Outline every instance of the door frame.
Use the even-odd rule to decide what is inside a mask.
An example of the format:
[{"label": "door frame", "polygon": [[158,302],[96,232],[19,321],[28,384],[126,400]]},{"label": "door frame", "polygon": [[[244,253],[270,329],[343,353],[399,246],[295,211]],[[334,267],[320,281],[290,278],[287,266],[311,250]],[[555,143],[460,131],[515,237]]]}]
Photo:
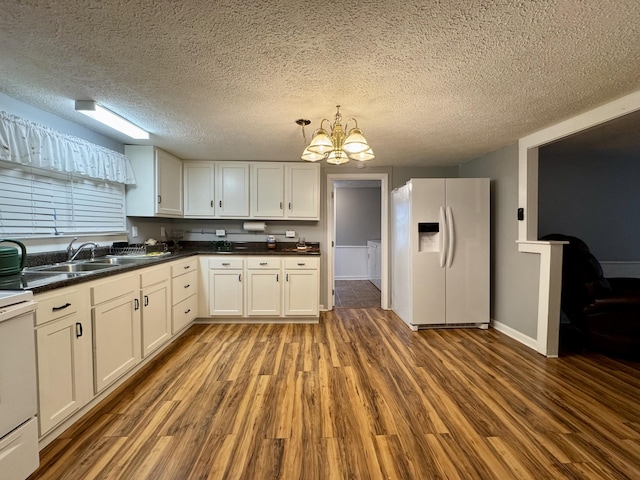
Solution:
[{"label": "door frame", "polygon": [[381,309],[390,310],[390,297],[389,266],[390,260],[389,237],[389,182],[387,173],[345,173],[343,174],[328,174],[326,186],[327,238],[327,310],[332,310],[335,302],[334,256],[336,236],[335,227],[334,192],[335,188],[334,181],[339,180],[380,180],[381,184],[381,297]]},{"label": "door frame", "polygon": [[533,133],[519,139],[519,207],[523,209],[523,219],[518,221],[518,252],[540,255],[540,270],[538,296],[538,308],[536,337],[534,347],[539,353],[551,357],[557,357],[559,346],[559,330],[562,264],[562,242],[538,241],[538,158],[539,148],[547,144],[596,126],[640,109],[640,90],[623,97]]}]

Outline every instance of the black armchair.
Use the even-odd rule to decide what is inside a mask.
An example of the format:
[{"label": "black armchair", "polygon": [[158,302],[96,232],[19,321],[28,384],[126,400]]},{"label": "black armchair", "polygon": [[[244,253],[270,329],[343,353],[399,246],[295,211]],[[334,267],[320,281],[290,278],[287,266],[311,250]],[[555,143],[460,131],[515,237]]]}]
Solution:
[{"label": "black armchair", "polygon": [[564,314],[575,328],[582,334],[590,347],[610,354],[636,358],[640,357],[640,278],[605,278],[600,264],[583,241],[576,237],[560,234],[545,235],[541,240],[569,241],[563,248],[563,254],[561,307]]}]

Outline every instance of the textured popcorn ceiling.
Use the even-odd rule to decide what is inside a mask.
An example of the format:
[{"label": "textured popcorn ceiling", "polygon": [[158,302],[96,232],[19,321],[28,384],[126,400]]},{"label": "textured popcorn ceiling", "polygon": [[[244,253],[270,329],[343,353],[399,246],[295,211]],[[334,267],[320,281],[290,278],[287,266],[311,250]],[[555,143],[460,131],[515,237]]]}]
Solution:
[{"label": "textured popcorn ceiling", "polygon": [[339,103],[345,118],[355,117],[376,154],[375,165],[455,165],[515,142],[518,138],[640,88],[640,4],[639,0],[475,1],[293,1],[185,1],[89,0],[3,1],[0,9],[0,92],[128,143],[124,138],[74,111],[74,99],[93,99],[153,133],[150,142],[185,159],[244,160],[298,160],[304,145],[297,118],[308,118],[307,138],[323,118],[332,118]]}]

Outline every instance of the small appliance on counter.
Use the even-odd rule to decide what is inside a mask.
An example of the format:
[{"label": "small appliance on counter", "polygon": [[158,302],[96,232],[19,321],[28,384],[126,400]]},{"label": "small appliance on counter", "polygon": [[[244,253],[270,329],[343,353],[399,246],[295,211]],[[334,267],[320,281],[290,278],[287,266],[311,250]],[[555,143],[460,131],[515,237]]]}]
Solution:
[{"label": "small appliance on counter", "polygon": [[270,249],[275,249],[276,247],[276,241],[275,236],[271,235],[270,234],[267,238],[267,248]]},{"label": "small appliance on counter", "polygon": [[18,241],[7,239],[1,239],[0,243],[13,243],[17,245],[21,248],[21,256],[17,249],[12,247],[0,247],[0,276],[6,276],[18,274],[21,272],[25,264],[27,254],[25,245]]}]

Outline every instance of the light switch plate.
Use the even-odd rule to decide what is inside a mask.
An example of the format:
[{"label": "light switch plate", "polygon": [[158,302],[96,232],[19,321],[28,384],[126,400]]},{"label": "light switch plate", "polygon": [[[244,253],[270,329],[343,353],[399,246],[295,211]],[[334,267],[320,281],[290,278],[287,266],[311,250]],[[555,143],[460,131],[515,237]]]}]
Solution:
[{"label": "light switch plate", "polygon": [[286,233],[286,238],[295,238],[295,231],[287,230]]},{"label": "light switch plate", "polygon": [[131,231],[131,237],[134,238],[138,237],[138,228],[136,226],[132,226]]}]

